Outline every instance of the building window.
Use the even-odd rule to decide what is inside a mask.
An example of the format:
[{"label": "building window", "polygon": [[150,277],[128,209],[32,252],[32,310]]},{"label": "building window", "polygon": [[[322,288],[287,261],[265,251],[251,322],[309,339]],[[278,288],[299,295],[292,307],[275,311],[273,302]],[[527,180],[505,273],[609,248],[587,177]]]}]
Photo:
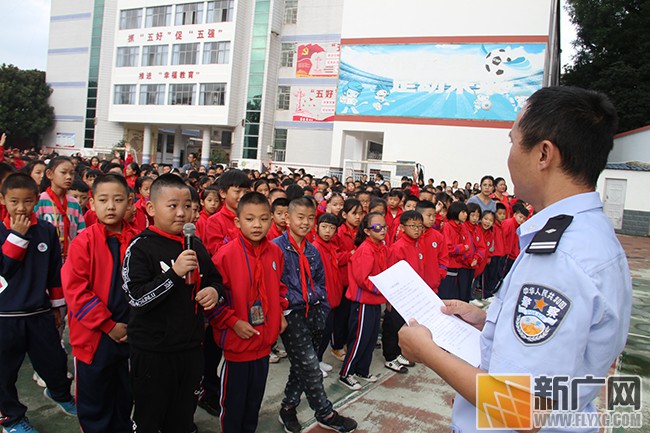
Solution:
[{"label": "building window", "polygon": [[296,48],[296,43],[281,43],[281,67],[294,67],[294,59]]},{"label": "building window", "polygon": [[134,105],[136,102],[136,85],[115,85],[114,90],[114,104],[123,105]]},{"label": "building window", "polygon": [[172,6],[159,6],[157,7],[152,7],[146,8],[145,21],[145,27],[163,27],[171,25]]},{"label": "building window", "polygon": [[169,105],[195,105],[195,84],[171,84],[169,94]]},{"label": "building window", "polygon": [[116,67],[129,67],[138,66],[137,62],[139,47],[117,47],[117,56]]},{"label": "building window", "polygon": [[203,21],[203,2],[198,3],[190,3],[178,5],[176,7],[176,12],[175,25],[184,25],[201,24]]},{"label": "building window", "polygon": [[172,64],[175,65],[192,65],[197,64],[198,53],[199,47],[199,43],[191,43],[187,44],[179,44],[173,45]]},{"label": "building window", "polygon": [[209,1],[207,4],[207,8],[206,23],[224,22],[232,21],[233,18],[234,0],[220,0],[218,1]]},{"label": "building window", "polygon": [[225,105],[226,85],[225,83],[210,83],[208,84],[201,84],[200,89],[200,96],[199,105]]},{"label": "building window", "polygon": [[140,86],[140,105],[163,105],[164,103],[165,84],[147,84]]},{"label": "building window", "polygon": [[281,161],[279,162],[285,161],[286,154],[287,134],[287,129],[275,129],[274,132],[275,137],[274,138],[274,143],[273,160],[276,161]]},{"label": "building window", "polygon": [[204,51],[203,64],[229,64],[230,42],[226,41],[223,42],[212,42],[204,44]]},{"label": "building window", "polygon": [[290,106],[290,93],[291,89],[290,86],[278,86],[278,95],[277,110],[289,110]]},{"label": "building window", "polygon": [[154,45],[150,46],[143,46],[142,59],[141,66],[163,66],[167,65],[168,51],[168,45]]},{"label": "building window", "polygon": [[298,0],[285,0],[284,19],[284,24],[297,24],[298,4]]},{"label": "building window", "polygon": [[142,22],[142,9],[130,9],[126,10],[120,10],[120,30],[141,28]]}]

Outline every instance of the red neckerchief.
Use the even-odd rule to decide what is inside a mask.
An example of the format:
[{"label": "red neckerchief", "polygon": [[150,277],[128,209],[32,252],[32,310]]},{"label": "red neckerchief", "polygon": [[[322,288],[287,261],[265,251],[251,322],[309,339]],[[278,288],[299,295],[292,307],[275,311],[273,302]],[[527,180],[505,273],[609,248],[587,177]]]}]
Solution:
[{"label": "red neckerchief", "polygon": [[60,199],[57,194],[53,191],[51,187],[49,187],[45,190],[50,197],[56,208],[58,213],[62,216],[64,224],[64,242],[63,249],[62,253],[63,257],[67,257],[67,253],[69,245],[70,229],[70,220],[67,213],[68,209],[68,205],[67,196],[65,196],[63,202]]},{"label": "red neckerchief", "polygon": [[[184,237],[180,235],[174,235],[167,233],[152,225],[147,228],[157,234],[168,239],[178,242],[184,247]],[[194,300],[199,290],[201,283],[200,270],[198,266],[193,272],[195,281],[192,293],[192,299]],[[198,303],[196,309],[195,307],[195,312],[198,311]]]},{"label": "red neckerchief", "polygon": [[258,246],[255,246],[241,234],[240,238],[244,251],[245,257],[248,265],[248,256],[250,254],[254,258],[253,269],[249,269],[250,284],[247,296],[247,303],[249,310],[253,304],[258,298],[260,299],[265,318],[268,313],[268,300],[265,275],[263,265],[261,258],[268,246],[269,242],[264,237],[260,242]]},{"label": "red neckerchief", "polygon": [[309,261],[304,253],[304,249],[307,243],[306,238],[302,240],[300,247],[290,233],[286,233],[291,245],[299,255],[299,269],[303,298],[306,304],[306,310],[305,317],[307,317],[309,309],[308,294],[308,281],[311,283],[312,291],[314,287],[311,273]]},{"label": "red neckerchief", "polygon": [[330,278],[331,284],[330,282],[331,287],[339,287],[341,283],[340,282],[340,276],[338,270],[338,262],[336,253],[333,251],[334,247],[332,243],[324,241],[319,235],[314,242],[323,247],[329,253],[331,265],[331,269],[335,272],[330,273],[333,275],[327,275],[328,278]]},{"label": "red neckerchief", "polygon": [[[4,218],[3,222],[6,228],[9,230],[11,229],[11,218],[8,213]],[[30,216],[30,227],[36,225],[37,225],[37,220],[36,215],[32,213]]]},{"label": "red neckerchief", "polygon": [[126,251],[128,247],[130,240],[126,233],[127,232],[127,228],[123,222],[122,229],[119,233],[115,232],[109,231],[105,225],[101,223],[98,223],[103,226],[105,235],[107,237],[115,237],[118,241],[120,246],[119,251],[120,256],[119,258],[121,263],[123,259]]},{"label": "red neckerchief", "polygon": [[356,236],[358,229],[355,229],[349,226],[347,222],[346,222],[341,226],[344,227],[343,231],[348,233],[345,233],[354,240]]}]

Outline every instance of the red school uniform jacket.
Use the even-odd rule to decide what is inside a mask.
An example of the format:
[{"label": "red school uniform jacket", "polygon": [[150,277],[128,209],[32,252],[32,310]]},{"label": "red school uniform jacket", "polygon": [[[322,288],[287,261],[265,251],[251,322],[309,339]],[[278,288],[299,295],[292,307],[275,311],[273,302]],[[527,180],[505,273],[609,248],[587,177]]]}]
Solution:
[{"label": "red school uniform jacket", "polygon": [[515,260],[518,256],[520,252],[519,243],[519,238],[516,231],[519,226],[514,216],[503,221],[502,225],[504,242],[504,250],[509,259]]},{"label": "red school uniform jacket", "polygon": [[448,251],[446,241],[443,234],[433,228],[427,228],[420,238],[420,242],[424,253],[424,281],[437,293],[441,280],[446,277],[449,258],[448,257]]},{"label": "red school uniform jacket", "polygon": [[397,218],[393,223],[393,225],[389,227],[387,235],[385,239],[386,245],[389,247],[395,243],[402,235],[403,233],[400,227],[400,222]]},{"label": "red school uniform jacket", "polygon": [[478,261],[473,269],[475,270],[486,261],[486,255],[487,247],[486,247],[482,229],[479,224],[472,224],[467,222],[462,225],[466,227],[467,233],[467,238],[470,242],[470,248],[468,256],[465,262],[465,268],[470,269],[472,261],[474,260]]},{"label": "red school uniform jacket", "polygon": [[266,238],[270,241],[282,235],[285,232],[281,228],[277,226],[275,222],[272,222],[271,226],[267,234]]},{"label": "red school uniform jacket", "polygon": [[469,242],[467,238],[468,233],[464,226],[453,220],[448,220],[443,227],[443,232],[447,245],[449,258],[448,267],[455,269],[464,267],[464,263],[470,253],[470,250],[466,249],[465,246],[469,247]]},{"label": "red school uniform jacket", "polygon": [[343,295],[343,285],[341,284],[336,246],[331,242],[325,242],[318,235],[314,243],[314,245],[319,252],[324,266],[325,278],[325,283],[328,300],[331,310],[339,306]]},{"label": "red school uniform jacket", "polygon": [[196,236],[206,245],[206,233],[208,220],[210,216],[205,210],[201,210],[199,217],[195,224],[196,228]]},{"label": "red school uniform jacket", "polygon": [[375,285],[367,277],[376,275],[387,269],[388,257],[388,253],[387,248],[384,243],[376,243],[368,238],[357,248],[350,260],[350,266],[348,266],[349,284],[346,294],[347,298],[352,301],[372,305],[379,305],[385,303],[386,299],[379,291]]},{"label": "red school uniform jacket", "polygon": [[239,237],[240,230],[235,226],[234,219],[236,215],[224,204],[221,208],[220,211],[209,217],[206,226],[204,233],[205,237],[205,244],[206,248],[211,255],[215,255],[220,248],[231,240]]},{"label": "red school uniform jacket", "polygon": [[494,233],[493,229],[485,230],[480,224],[477,229],[480,230],[483,241],[485,248],[485,260],[479,263],[475,271],[475,277],[481,275],[484,271],[488,261],[494,254]]},{"label": "red school uniform jacket", "polygon": [[390,208],[389,206],[388,208],[385,216],[386,224],[390,229],[396,221],[398,225],[399,223],[400,217],[403,212],[403,209],[399,206],[394,217]]},{"label": "red school uniform jacket", "polygon": [[420,239],[413,239],[408,236],[404,235],[392,245],[388,249],[388,259],[387,266],[390,267],[401,260],[405,260],[416,272],[419,275],[424,279],[424,271],[425,265],[423,248]]},{"label": "red school uniform jacket", "polygon": [[352,255],[352,251],[356,249],[355,243],[356,231],[358,230],[350,228],[345,222],[337,229],[337,233],[331,240],[338,252],[339,273],[341,282],[344,288],[349,285],[348,268],[348,264]]},{"label": "red school uniform jacket", "polygon": [[[289,306],[286,297],[287,288],[281,281],[284,265],[284,255],[278,246],[264,238],[258,246],[254,247],[240,232],[240,235],[221,247],[212,260],[223,279],[225,303],[217,306],[207,317],[215,332],[214,337],[218,346],[224,349],[225,360],[239,362],[253,361],[268,356],[272,346],[278,338],[283,311]],[[232,328],[238,320],[249,321],[250,306],[260,301],[265,313],[265,323],[254,327],[260,334],[246,340],[239,338]]]},{"label": "red school uniform jacket", "polygon": [[495,221],[495,222],[492,228],[493,234],[493,240],[494,250],[492,254],[493,257],[501,257],[506,255],[505,246],[505,241],[503,235],[502,223]]},{"label": "red school uniform jacket", "polygon": [[[67,259],[62,268],[61,275],[63,291],[69,311],[70,342],[72,346],[73,355],[88,365],[93,361],[102,333],[109,333],[115,325],[108,305],[112,281],[113,258],[107,244],[107,229],[102,223],[96,223],[77,235],[71,243]],[[122,256],[131,240],[136,234],[132,227],[124,223],[120,240]]]}]

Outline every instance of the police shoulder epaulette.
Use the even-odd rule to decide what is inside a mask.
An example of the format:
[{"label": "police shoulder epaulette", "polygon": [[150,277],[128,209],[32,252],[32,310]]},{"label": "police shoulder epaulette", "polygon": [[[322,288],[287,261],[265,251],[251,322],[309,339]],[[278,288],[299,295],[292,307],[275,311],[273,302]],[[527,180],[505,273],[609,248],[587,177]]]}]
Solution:
[{"label": "police shoulder epaulette", "polygon": [[549,254],[554,253],[564,232],[572,222],[574,216],[564,215],[559,215],[550,219],[549,219],[545,226],[536,234],[526,250],[526,253],[533,254]]}]

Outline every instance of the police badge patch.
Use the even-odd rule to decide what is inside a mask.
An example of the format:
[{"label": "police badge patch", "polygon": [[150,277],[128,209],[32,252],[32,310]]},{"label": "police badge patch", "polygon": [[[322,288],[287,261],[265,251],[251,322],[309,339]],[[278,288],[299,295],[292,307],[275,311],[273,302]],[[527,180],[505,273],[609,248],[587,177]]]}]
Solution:
[{"label": "police badge patch", "polygon": [[524,284],[520,291],[517,303],[517,308],[514,316],[513,323],[516,335],[525,345],[535,345],[543,343],[552,337],[571,307],[571,301],[563,294],[554,289],[534,284]]}]

